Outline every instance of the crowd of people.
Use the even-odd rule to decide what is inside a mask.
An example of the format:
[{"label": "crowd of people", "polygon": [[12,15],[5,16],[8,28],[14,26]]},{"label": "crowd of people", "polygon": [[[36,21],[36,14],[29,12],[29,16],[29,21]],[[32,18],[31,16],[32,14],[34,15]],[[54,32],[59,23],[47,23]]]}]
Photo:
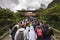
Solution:
[{"label": "crowd of people", "polygon": [[51,40],[51,35],[55,35],[53,34],[53,30],[50,26],[49,28],[48,25],[43,23],[43,21],[40,21],[36,18],[31,17],[29,18],[28,18],[20,22],[17,22],[15,26],[13,27],[10,26],[10,28],[11,32],[10,32],[12,40]]}]

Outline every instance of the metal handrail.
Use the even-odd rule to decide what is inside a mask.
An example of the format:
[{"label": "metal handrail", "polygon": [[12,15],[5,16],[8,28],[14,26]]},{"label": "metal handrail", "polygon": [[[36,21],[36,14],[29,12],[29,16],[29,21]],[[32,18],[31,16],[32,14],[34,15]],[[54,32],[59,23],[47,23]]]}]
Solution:
[{"label": "metal handrail", "polygon": [[[9,33],[8,30],[1,36],[0,35],[0,40],[3,38]],[[4,30],[4,29],[8,28],[9,25],[6,26],[0,29],[0,31]]]},{"label": "metal handrail", "polygon": [[60,31],[54,28],[51,28],[54,30],[59,33],[60,33]]},{"label": "metal handrail", "polygon": [[[59,33],[60,33],[60,31],[54,28],[52,28],[53,30]],[[55,38],[57,37],[53,36],[50,36],[54,39],[52,40],[59,40]]]},{"label": "metal handrail", "polygon": [[9,31],[7,31],[7,32],[3,34],[0,38],[0,40],[2,40],[5,36],[9,34]]},{"label": "metal handrail", "polygon": [[57,37],[54,36],[51,36],[51,38],[54,40],[59,40],[55,38]]},{"label": "metal handrail", "polygon": [[2,28],[1,27],[0,31],[6,28],[8,28],[8,26],[6,26]]}]

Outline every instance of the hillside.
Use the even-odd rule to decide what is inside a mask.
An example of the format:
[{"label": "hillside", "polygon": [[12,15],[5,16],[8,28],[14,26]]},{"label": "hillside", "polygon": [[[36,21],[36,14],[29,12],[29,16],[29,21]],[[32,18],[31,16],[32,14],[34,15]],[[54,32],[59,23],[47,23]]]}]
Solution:
[{"label": "hillside", "polygon": [[54,5],[60,4],[60,0],[55,0],[50,4],[49,4],[48,8],[52,7]]}]

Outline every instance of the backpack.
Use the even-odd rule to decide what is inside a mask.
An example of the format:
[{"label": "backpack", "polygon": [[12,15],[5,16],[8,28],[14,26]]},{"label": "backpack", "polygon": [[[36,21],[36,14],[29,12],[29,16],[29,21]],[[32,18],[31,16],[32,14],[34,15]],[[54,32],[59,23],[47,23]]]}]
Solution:
[{"label": "backpack", "polygon": [[37,36],[43,36],[42,29],[37,28]]},{"label": "backpack", "polygon": [[16,39],[17,40],[24,40],[24,32],[23,31],[19,31],[18,35]]}]

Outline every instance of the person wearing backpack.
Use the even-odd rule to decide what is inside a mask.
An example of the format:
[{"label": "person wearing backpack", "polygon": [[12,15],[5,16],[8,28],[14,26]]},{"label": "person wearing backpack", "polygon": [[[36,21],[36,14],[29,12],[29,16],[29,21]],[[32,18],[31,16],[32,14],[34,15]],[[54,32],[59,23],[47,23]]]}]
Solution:
[{"label": "person wearing backpack", "polygon": [[12,31],[11,32],[12,40],[14,40],[15,34],[17,30],[18,30],[20,26],[19,27],[19,23],[15,23],[17,24],[11,29]]},{"label": "person wearing backpack", "polygon": [[28,33],[25,28],[26,26],[24,24],[20,24],[20,29],[18,29],[15,35],[15,40],[28,40],[27,36],[28,34]]},{"label": "person wearing backpack", "polygon": [[54,36],[53,30],[50,26],[46,31],[46,37],[45,35],[46,39],[44,40],[51,40],[51,36]]},{"label": "person wearing backpack", "polygon": [[40,26],[37,26],[36,32],[37,34],[37,40],[43,40],[43,32]]},{"label": "person wearing backpack", "polygon": [[48,26],[45,22],[45,25],[41,20],[40,22],[40,26],[43,32],[43,39],[45,40],[46,38],[46,34],[47,36],[46,31],[47,29],[48,31]]},{"label": "person wearing backpack", "polygon": [[14,37],[17,30],[17,27],[14,27],[12,30],[11,34],[12,38],[12,40],[14,40]]},{"label": "person wearing backpack", "polygon": [[33,26],[30,26],[29,36],[29,40],[36,40],[37,38],[37,36],[34,30]]}]

